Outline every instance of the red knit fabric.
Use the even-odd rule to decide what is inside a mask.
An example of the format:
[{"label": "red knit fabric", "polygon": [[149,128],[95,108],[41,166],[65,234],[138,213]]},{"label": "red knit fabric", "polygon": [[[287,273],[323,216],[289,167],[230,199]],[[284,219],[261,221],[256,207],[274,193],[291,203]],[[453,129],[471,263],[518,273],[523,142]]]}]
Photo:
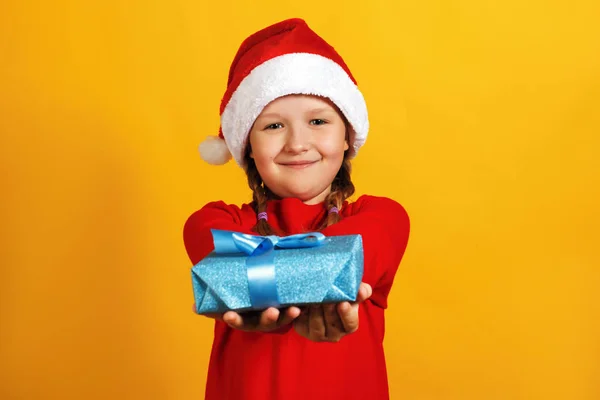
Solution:
[{"label": "red knit fabric", "polygon": [[[347,65],[335,49],[311,29],[304,20],[297,18],[282,21],[260,30],[243,41],[238,50],[230,67],[226,91],[221,101],[219,114],[223,113],[233,94],[240,84],[256,67],[269,60],[282,55],[292,53],[308,53],[320,55],[330,59],[340,65],[345,71],[353,82],[357,84]],[[219,137],[223,138],[223,132],[220,128]]]},{"label": "red knit fabric", "polygon": [[[328,236],[362,234],[364,250],[364,281],[373,287],[373,296],[359,307],[359,328],[355,333],[345,336],[339,343],[315,343],[298,335],[291,325],[271,333],[249,333],[230,328],[224,323],[216,322],[206,390],[206,399],[267,400],[321,399],[334,400],[367,399],[372,400],[389,399],[384,353],[382,344],[385,330],[384,311],[395,274],[406,249],[409,233],[409,219],[403,207],[394,201],[383,197],[361,196],[355,203],[345,203],[340,213],[343,220],[321,231]],[[194,265],[213,250],[211,228],[230,230],[249,233],[256,222],[256,214],[249,204],[239,207],[215,201],[191,215],[184,227],[184,242],[191,261]],[[269,201],[267,208],[270,225],[288,234],[292,234],[315,230],[327,215],[323,204],[305,205],[297,198]]]}]

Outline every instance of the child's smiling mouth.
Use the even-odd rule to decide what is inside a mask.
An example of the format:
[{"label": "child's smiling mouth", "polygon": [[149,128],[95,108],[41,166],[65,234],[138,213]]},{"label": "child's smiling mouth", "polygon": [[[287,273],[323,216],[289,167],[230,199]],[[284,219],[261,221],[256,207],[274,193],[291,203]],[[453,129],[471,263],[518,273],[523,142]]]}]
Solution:
[{"label": "child's smiling mouth", "polygon": [[301,161],[295,161],[285,162],[279,163],[279,165],[295,169],[304,169],[309,167],[317,163],[320,160],[309,161],[311,160],[305,160]]}]

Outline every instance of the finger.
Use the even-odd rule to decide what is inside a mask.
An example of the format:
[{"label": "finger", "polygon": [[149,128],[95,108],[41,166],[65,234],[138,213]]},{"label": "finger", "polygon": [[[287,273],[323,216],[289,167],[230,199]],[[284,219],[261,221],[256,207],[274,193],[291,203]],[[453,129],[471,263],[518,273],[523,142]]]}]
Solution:
[{"label": "finger", "polygon": [[359,324],[358,311],[358,304],[352,305],[347,302],[343,302],[338,305],[338,312],[346,333],[351,333],[355,332],[358,328]]},{"label": "finger", "polygon": [[335,304],[324,304],[323,307],[324,321],[325,319],[326,336],[327,338],[335,341],[339,340],[345,331],[339,315]]},{"label": "finger", "polygon": [[277,326],[277,322],[280,314],[279,310],[273,307],[270,307],[262,312],[260,317],[259,324],[259,328],[262,330],[272,330]]},{"label": "finger", "polygon": [[320,341],[325,340],[326,336],[325,321],[324,322],[323,310],[321,306],[316,305],[309,308],[309,335],[313,340]]},{"label": "finger", "polygon": [[297,307],[293,306],[288,308],[285,312],[280,313],[280,315],[279,319],[277,323],[278,326],[283,326],[287,325],[293,321],[300,316],[301,312],[301,310]]},{"label": "finger", "polygon": [[289,307],[286,313],[286,316],[293,319],[297,318],[301,313],[301,309],[300,308],[295,306],[290,306],[292,307]]},{"label": "finger", "polygon": [[225,313],[224,313],[222,318],[224,322],[228,325],[233,328],[240,329],[244,327],[244,321],[241,315],[233,311],[229,311]]},{"label": "finger", "polygon": [[362,282],[361,282],[357,296],[356,303],[360,303],[366,300],[371,297],[372,293],[372,288],[369,284]]}]

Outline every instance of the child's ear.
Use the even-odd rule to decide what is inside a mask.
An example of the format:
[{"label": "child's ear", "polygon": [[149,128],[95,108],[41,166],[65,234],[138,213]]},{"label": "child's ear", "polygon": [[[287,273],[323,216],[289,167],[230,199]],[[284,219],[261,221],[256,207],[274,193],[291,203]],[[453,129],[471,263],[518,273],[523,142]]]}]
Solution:
[{"label": "child's ear", "polygon": [[347,151],[349,148],[348,140],[346,139],[345,138],[344,151]]}]

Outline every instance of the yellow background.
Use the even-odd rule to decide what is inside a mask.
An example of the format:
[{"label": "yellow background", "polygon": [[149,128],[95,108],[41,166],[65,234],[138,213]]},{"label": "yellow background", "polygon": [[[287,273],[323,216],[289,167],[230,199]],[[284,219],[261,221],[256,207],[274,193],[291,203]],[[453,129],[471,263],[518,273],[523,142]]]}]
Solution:
[{"label": "yellow background", "polygon": [[372,126],[369,139],[354,164],[354,179],[360,193],[386,195],[403,203],[412,217],[412,236],[391,296],[387,319],[386,349],[392,399],[531,399],[600,400],[600,24],[600,4],[596,0],[550,1],[403,1],[399,2],[249,1],[24,1],[0,1],[0,175],[1,193],[0,359],[1,399],[202,399],[211,340],[211,321],[193,315],[189,263],[182,244],[182,227],[188,215],[208,201],[218,199],[237,204],[250,200],[243,173],[232,163],[220,169],[204,165],[195,148],[206,135],[217,132],[219,102],[224,90],[229,65],[241,41],[253,31],[287,17],[301,16],[344,55],[368,101]]}]

